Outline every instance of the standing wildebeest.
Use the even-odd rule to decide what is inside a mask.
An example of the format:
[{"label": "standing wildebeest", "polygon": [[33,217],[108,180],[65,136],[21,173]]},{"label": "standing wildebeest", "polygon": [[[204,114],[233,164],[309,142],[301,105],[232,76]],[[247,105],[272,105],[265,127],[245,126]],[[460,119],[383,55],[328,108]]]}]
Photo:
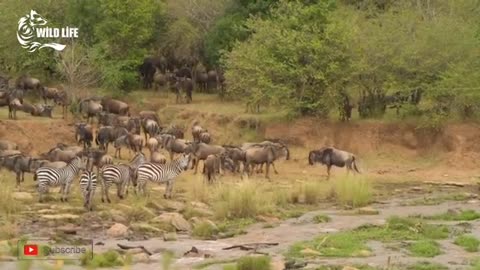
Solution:
[{"label": "standing wildebeest", "polygon": [[195,80],[200,91],[202,92],[206,92],[207,88],[208,76],[207,72],[203,71],[198,71],[196,75],[196,80]]},{"label": "standing wildebeest", "polygon": [[204,162],[204,166],[202,172],[207,183],[213,183],[216,179],[217,174],[219,174],[221,168],[223,171],[228,170],[234,172],[235,168],[233,162],[227,155],[223,154],[217,154],[213,155],[208,155]]},{"label": "standing wildebeest", "polygon": [[165,156],[159,152],[155,152],[157,151],[151,153],[150,161],[151,163],[162,164],[166,164],[167,160]]},{"label": "standing wildebeest", "polygon": [[162,148],[164,148],[168,151],[170,156],[170,160],[172,161],[175,153],[185,153],[186,149],[189,147],[190,143],[183,139],[179,139],[175,138],[175,136],[167,134],[163,134],[162,136],[161,134],[162,142]]},{"label": "standing wildebeest", "polygon": [[179,79],[178,79],[175,85],[176,97],[176,102],[179,103],[183,98],[187,104],[188,103],[192,102],[192,98],[193,84],[191,79],[189,78],[181,78]]},{"label": "standing wildebeest", "polygon": [[126,103],[109,97],[105,97],[101,99],[101,104],[103,107],[104,111],[120,115],[129,115],[129,105]]},{"label": "standing wildebeest", "polygon": [[17,118],[16,114],[17,110],[22,110],[23,108],[23,106],[21,102],[18,98],[14,98],[16,99],[11,100],[8,105],[9,107],[9,113],[8,115],[9,119],[14,119],[16,120]]},{"label": "standing wildebeest", "polygon": [[166,128],[165,129],[162,133],[167,134],[169,134],[175,136],[175,138],[179,139],[183,139],[184,137],[184,133],[183,129],[173,124]]},{"label": "standing wildebeest", "polygon": [[118,138],[121,136],[129,134],[128,133],[128,132],[125,128],[119,127],[107,126],[103,126],[97,131],[97,135],[95,139],[95,143],[100,147],[101,150],[109,151],[108,150],[109,143],[113,142]]},{"label": "standing wildebeest", "polygon": [[147,141],[147,134],[149,138],[151,138],[159,134],[161,130],[158,124],[155,120],[149,119],[145,119],[142,123],[143,130],[145,137],[145,141]]},{"label": "standing wildebeest", "polygon": [[198,169],[198,165],[201,160],[205,160],[206,159],[208,155],[222,154],[225,152],[225,148],[219,145],[210,145],[203,143],[198,143],[194,142],[193,144],[192,142],[192,151],[193,161],[192,165],[193,165],[195,169],[194,174],[196,174]]},{"label": "standing wildebeest", "polygon": [[41,85],[40,80],[37,79],[26,75],[23,75],[19,77],[16,82],[16,87],[22,89],[26,91],[29,90],[33,90],[39,92],[40,92],[42,86]]},{"label": "standing wildebeest", "polygon": [[285,145],[277,143],[273,143],[271,144],[262,146],[260,145],[249,148],[245,151],[245,158],[246,162],[244,167],[244,171],[246,171],[250,175],[253,170],[253,165],[260,165],[266,162],[266,172],[265,177],[270,180],[269,173],[269,168],[271,164],[274,168],[275,173],[278,173],[275,168],[273,164],[274,161],[283,156],[285,156],[287,161],[289,158],[289,150]]},{"label": "standing wildebeest", "polygon": [[[153,79],[154,89],[156,91],[167,84],[167,76],[164,74],[157,68],[154,75]],[[168,95],[168,91],[166,91],[167,96]]]},{"label": "standing wildebeest", "polygon": [[43,99],[45,104],[47,104],[47,100],[52,100],[55,102],[56,99],[58,99],[58,97],[65,95],[65,91],[61,89],[46,87],[42,87],[40,92],[41,96]]},{"label": "standing wildebeest", "polygon": [[83,145],[84,149],[89,148],[90,148],[93,140],[93,136],[92,127],[89,125],[85,123],[79,123],[74,126],[76,126],[75,133],[75,140],[79,143],[83,143]]},{"label": "standing wildebeest", "polygon": [[192,130],[192,137],[194,142],[199,142],[199,137],[202,132],[207,131],[201,126],[200,126],[198,121],[196,121],[193,123]]},{"label": "standing wildebeest", "polygon": [[139,114],[139,116],[142,121],[146,119],[151,119],[155,121],[159,124],[160,124],[160,120],[158,114],[154,111],[141,111]]},{"label": "standing wildebeest", "polygon": [[103,107],[100,102],[93,99],[85,99],[80,101],[79,105],[81,114],[86,115],[87,121],[87,123],[89,123],[91,118],[96,117],[97,117],[98,120],[99,114],[103,111]]},{"label": "standing wildebeest", "polygon": [[356,157],[352,153],[341,150],[331,147],[323,147],[322,149],[310,151],[308,156],[309,164],[312,165],[317,162],[323,164],[327,166],[327,170],[328,178],[330,177],[330,171],[332,166],[342,167],[346,166],[347,173],[351,171],[355,172],[360,173],[357,167],[356,162]]},{"label": "standing wildebeest", "polygon": [[228,145],[222,145],[226,150],[226,155],[232,160],[234,165],[234,169],[233,172],[240,172],[240,165],[241,163],[244,167],[246,162],[245,155],[245,151],[240,148],[240,147]]},{"label": "standing wildebeest", "polygon": [[207,88],[210,93],[211,88],[212,89],[216,90],[217,88],[218,83],[218,79],[217,72],[214,70],[209,70],[207,74]]},{"label": "standing wildebeest", "polygon": [[144,89],[151,88],[153,80],[154,80],[154,76],[156,69],[158,69],[163,73],[167,72],[166,71],[166,59],[162,56],[158,56],[160,57],[146,57],[141,65],[138,66],[138,70],[143,81],[143,85]]}]

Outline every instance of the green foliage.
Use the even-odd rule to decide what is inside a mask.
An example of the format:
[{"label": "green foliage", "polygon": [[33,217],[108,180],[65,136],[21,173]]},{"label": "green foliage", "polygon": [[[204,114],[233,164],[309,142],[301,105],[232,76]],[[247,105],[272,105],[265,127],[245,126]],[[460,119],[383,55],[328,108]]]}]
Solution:
[{"label": "green foliage", "polygon": [[440,247],[438,243],[432,240],[420,240],[422,241],[417,241],[413,243],[408,246],[408,249],[413,256],[418,257],[434,257],[441,254],[441,252]]},{"label": "green foliage", "polygon": [[270,270],[271,268],[270,261],[271,263],[271,258],[267,256],[247,256],[241,258],[237,261],[237,265],[236,269],[239,270]]},{"label": "green foliage", "polygon": [[419,220],[407,218],[392,217],[387,220],[386,226],[377,226],[365,225],[353,230],[330,234],[321,235],[313,240],[294,244],[290,249],[288,253],[288,257],[315,257],[319,256],[328,257],[361,257],[370,256],[371,252],[366,243],[373,240],[385,242],[400,241],[418,241],[444,239],[448,238],[449,232],[448,227],[440,225],[436,225],[426,224]]},{"label": "green foliage", "polygon": [[120,266],[124,265],[124,263],[119,253],[113,250],[110,250],[100,254],[93,254],[93,259],[92,256],[92,251],[89,251],[82,256],[81,261],[81,265],[84,266],[93,268],[102,267],[109,267]]},{"label": "green foliage", "polygon": [[463,247],[466,251],[471,252],[477,252],[479,249],[480,244],[480,240],[479,240],[473,236],[469,235],[461,235],[456,238],[454,242],[457,245]]},{"label": "green foliage", "polygon": [[326,223],[331,221],[331,218],[328,216],[323,214],[320,214],[315,216],[314,217],[313,219],[314,223]]},{"label": "green foliage", "polygon": [[[337,79],[346,62],[343,54],[345,50],[344,35],[347,31],[340,31],[343,25],[332,25],[330,17],[330,13],[333,7],[329,2],[323,1],[310,5],[305,5],[296,1],[280,1],[276,7],[272,9],[268,18],[255,18],[248,21],[247,26],[253,33],[248,40],[242,43],[238,43],[230,53],[226,54],[225,63],[227,70],[225,76],[229,85],[228,94],[243,97],[245,101],[253,107],[260,105],[275,105],[284,107],[296,113],[305,114],[327,115],[329,110],[335,102],[335,91]],[[326,59],[323,55],[330,55]]]},{"label": "green foliage", "polygon": [[195,225],[192,232],[192,236],[196,237],[200,239],[213,239],[214,235],[218,234],[218,228],[215,227],[212,223],[206,222],[199,222],[199,223]]}]

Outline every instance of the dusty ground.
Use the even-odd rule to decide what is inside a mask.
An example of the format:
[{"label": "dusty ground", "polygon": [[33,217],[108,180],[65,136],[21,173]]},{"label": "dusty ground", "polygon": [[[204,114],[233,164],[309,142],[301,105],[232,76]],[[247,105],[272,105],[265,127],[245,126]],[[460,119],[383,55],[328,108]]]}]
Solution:
[{"label": "dusty ground", "polygon": [[[118,248],[116,244],[141,245],[153,253],[146,264],[139,258],[130,269],[162,269],[163,253],[168,250],[175,254],[174,266],[180,269],[191,269],[200,262],[233,259],[249,253],[236,249],[227,251],[222,248],[241,243],[274,242],[279,246],[259,249],[279,261],[291,245],[298,241],[309,240],[322,233],[331,233],[351,229],[367,223],[382,224],[392,215],[407,216],[417,214],[432,215],[456,208],[478,210],[480,205],[475,197],[478,192],[480,143],[480,127],[473,123],[449,125],[444,132],[435,136],[422,133],[409,123],[384,123],[377,121],[355,121],[351,123],[339,123],[306,118],[287,122],[273,112],[257,115],[245,114],[242,107],[234,103],[221,103],[207,96],[198,96],[193,105],[174,105],[149,93],[137,93],[126,100],[137,105],[133,110],[159,108],[160,115],[165,124],[173,122],[186,128],[186,137],[190,138],[189,130],[194,120],[198,120],[212,132],[215,143],[238,143],[266,138],[283,138],[291,144],[292,160],[278,162],[279,175],[272,174],[274,181],[268,182],[260,175],[250,179],[268,188],[292,188],[299,183],[325,181],[325,168],[308,166],[306,159],[309,150],[325,145],[332,145],[356,153],[359,158],[363,177],[373,183],[375,204],[370,205],[379,211],[379,215],[357,215],[332,201],[326,200],[314,205],[294,204],[302,214],[294,219],[284,215],[259,216],[254,224],[244,227],[246,233],[223,239],[205,240],[194,239],[190,232],[177,232],[175,241],[164,241],[164,233],[172,228],[138,228],[138,223],[153,225],[148,221],[164,213],[179,212],[192,224],[190,208],[207,212],[206,217],[219,224],[215,218],[213,205],[198,202],[213,188],[201,187],[195,191],[203,177],[189,171],[180,177],[176,187],[174,202],[162,199],[163,187],[154,187],[148,199],[130,196],[124,201],[118,201],[112,190],[112,205],[102,204],[97,196],[95,212],[87,213],[83,210],[80,196],[75,186],[69,204],[59,202],[56,192],[51,192],[52,200],[44,204],[36,203],[35,184],[29,175],[18,191],[13,185],[13,174],[3,171],[0,178],[6,192],[27,192],[26,198],[6,198],[0,204],[17,204],[17,209],[6,217],[1,217],[1,239],[17,238],[22,236],[59,238],[70,240],[94,239],[94,253]],[[3,108],[0,113],[0,137],[17,142],[23,151],[35,155],[47,150],[59,142],[74,144],[72,121],[63,121],[57,114],[54,119],[39,119],[21,115],[18,121],[5,120]],[[468,269],[470,260],[477,255],[463,251],[448,239],[440,241],[443,254],[428,259],[411,257],[403,250],[392,250],[377,242],[368,243],[373,255],[366,258],[318,258],[309,261],[309,267],[330,264],[338,265],[367,264],[376,267],[385,267],[387,263],[405,265],[426,260],[446,265],[451,269]],[[115,239],[106,232],[114,223],[121,223],[129,227],[128,233]],[[329,223],[315,224],[311,218],[320,213],[327,214],[333,219]],[[228,176],[220,181],[235,189],[240,181],[239,176]],[[20,269],[20,262],[0,262],[0,269]],[[436,183],[454,182],[465,187],[449,187],[425,184],[425,181]],[[480,239],[479,220],[469,222],[473,225],[472,234]],[[444,198],[432,205],[423,205],[426,198]],[[192,256],[183,255],[194,246],[201,252]],[[43,262],[34,262],[32,269],[43,269]],[[344,174],[344,169],[336,169],[332,172],[339,177]],[[213,264],[207,269],[222,269],[221,263]],[[82,269],[75,265],[64,265],[62,269]],[[464,194],[459,201],[447,195]],[[53,218],[47,215],[71,214]],[[455,227],[455,222],[444,222]],[[4,255],[3,260],[14,259]]]}]

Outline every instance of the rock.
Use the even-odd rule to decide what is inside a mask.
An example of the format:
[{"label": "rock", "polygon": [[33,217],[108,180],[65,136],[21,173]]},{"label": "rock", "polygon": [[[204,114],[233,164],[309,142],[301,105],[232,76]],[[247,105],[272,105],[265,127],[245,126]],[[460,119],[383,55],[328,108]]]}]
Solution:
[{"label": "rock", "polygon": [[0,255],[0,261],[6,261],[10,262],[17,261],[17,257],[14,256]]},{"label": "rock", "polygon": [[108,211],[108,213],[111,217],[112,220],[117,223],[123,223],[121,224],[127,223],[128,220],[127,219],[125,215],[122,211],[116,209],[112,209]]},{"label": "rock", "polygon": [[470,204],[478,204],[480,201],[478,200],[468,200],[467,203]]},{"label": "rock", "polygon": [[359,269],[354,267],[348,266],[346,266],[341,269],[343,270],[359,270]]},{"label": "rock", "polygon": [[284,270],[285,268],[285,262],[282,257],[276,256],[274,257],[273,257],[271,261],[271,265],[270,269],[273,270]]},{"label": "rock", "polygon": [[63,226],[58,227],[57,230],[58,231],[62,232],[66,234],[76,234],[79,229],[79,227],[78,227],[73,224],[70,223]]},{"label": "rock", "polygon": [[38,210],[37,213],[40,214],[54,214],[56,211],[52,209],[40,209],[42,210]]},{"label": "rock", "polygon": [[139,254],[134,254],[132,257],[132,262],[135,263],[146,263],[150,261],[149,256],[148,254],[144,253],[137,253]]},{"label": "rock", "polygon": [[362,207],[364,208],[359,208],[357,211],[358,214],[367,215],[377,215],[379,214],[379,210],[375,209],[371,207]]},{"label": "rock", "polygon": [[168,200],[165,205],[165,209],[168,211],[180,212],[184,210],[185,208],[185,204],[177,201],[174,201]]},{"label": "rock", "polygon": [[146,223],[134,223],[130,225],[130,229],[134,230],[132,231],[147,232],[151,232],[156,233],[163,232],[160,229]]},{"label": "rock", "polygon": [[213,230],[218,230],[218,226],[212,221],[208,219],[204,218],[194,217],[190,219],[190,222],[195,226],[199,225],[200,224],[205,223],[211,226]]},{"label": "rock", "polygon": [[25,192],[13,192],[12,196],[15,200],[24,201],[28,201],[33,200],[33,197],[31,193]]},{"label": "rock", "polygon": [[153,222],[168,223],[174,226],[177,231],[189,231],[191,230],[191,226],[189,222],[185,220],[183,216],[181,214],[177,213],[164,213],[157,217],[156,217],[152,220]]},{"label": "rock", "polygon": [[129,249],[125,252],[128,254],[133,254],[131,255],[135,254],[144,253],[144,250],[140,248],[131,248],[133,249]]},{"label": "rock", "polygon": [[273,223],[281,221],[276,217],[272,217],[259,215],[259,216],[256,217],[257,220],[261,222]]},{"label": "rock", "polygon": [[164,241],[176,241],[177,239],[177,234],[174,232],[170,232],[172,233],[164,233],[163,237]]},{"label": "rock", "polygon": [[107,235],[110,237],[117,238],[123,238],[127,236],[128,234],[128,227],[120,223],[116,223],[110,227],[107,231]]},{"label": "rock", "polygon": [[120,203],[122,204],[117,204],[117,208],[121,209],[120,210],[120,211],[125,212],[130,211],[134,208],[131,206],[127,205]]},{"label": "rock", "polygon": [[373,255],[373,253],[371,251],[367,250],[361,250],[359,251],[354,253],[353,256],[356,257],[368,257]]},{"label": "rock", "polygon": [[307,256],[322,256],[322,253],[312,249],[308,248],[301,250],[300,253]]},{"label": "rock", "polygon": [[416,187],[412,187],[411,190],[414,191],[422,191],[425,189],[423,187],[417,186]]},{"label": "rock", "polygon": [[41,215],[40,218],[50,221],[75,221],[79,219],[80,217],[79,215],[69,214],[48,214],[46,215]]},{"label": "rock", "polygon": [[146,205],[149,209],[150,208],[157,210],[164,210],[164,206],[158,202],[154,201],[151,201],[146,204]]}]

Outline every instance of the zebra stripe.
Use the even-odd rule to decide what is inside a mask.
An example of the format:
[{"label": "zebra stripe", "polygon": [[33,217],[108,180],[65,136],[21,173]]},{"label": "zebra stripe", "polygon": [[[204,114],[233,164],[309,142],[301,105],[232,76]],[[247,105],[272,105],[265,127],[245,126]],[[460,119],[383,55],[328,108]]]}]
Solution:
[{"label": "zebra stripe", "polygon": [[124,199],[124,192],[128,193],[128,186],[130,179],[134,179],[136,168],[141,164],[145,162],[146,159],[143,153],[138,153],[132,160],[129,165],[125,164],[111,165],[106,165],[101,169],[102,183],[102,202],[105,202],[104,197],[110,203],[111,201],[108,194],[108,191],[111,185],[115,184],[117,187],[117,195],[120,199]]},{"label": "zebra stripe", "polygon": [[51,186],[61,186],[60,194],[62,192],[61,201],[68,201],[67,197],[69,193],[71,184],[73,180],[78,173],[80,169],[84,169],[85,167],[80,157],[75,157],[66,167],[60,168],[56,168],[42,167],[38,169],[35,173],[34,179],[39,181],[38,182],[39,201],[43,202],[43,195],[48,192],[48,188]]},{"label": "zebra stripe", "polygon": [[92,205],[96,188],[97,184],[97,175],[92,171],[86,171],[80,175],[80,188],[83,195],[84,201],[84,207],[88,210],[92,211]]},{"label": "zebra stripe", "polygon": [[137,171],[136,184],[134,181],[134,185],[138,185],[138,192],[142,191],[143,194],[145,194],[145,189],[147,181],[151,181],[155,183],[161,183],[166,182],[166,191],[164,197],[166,198],[171,197],[171,193],[172,191],[175,178],[187,169],[190,159],[190,155],[184,154],[181,157],[167,164],[144,163],[138,167]]}]

